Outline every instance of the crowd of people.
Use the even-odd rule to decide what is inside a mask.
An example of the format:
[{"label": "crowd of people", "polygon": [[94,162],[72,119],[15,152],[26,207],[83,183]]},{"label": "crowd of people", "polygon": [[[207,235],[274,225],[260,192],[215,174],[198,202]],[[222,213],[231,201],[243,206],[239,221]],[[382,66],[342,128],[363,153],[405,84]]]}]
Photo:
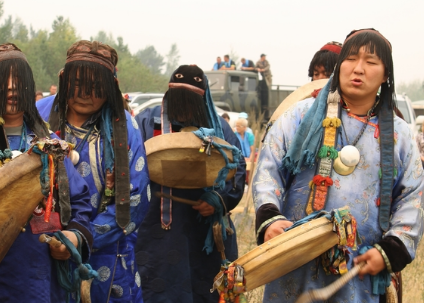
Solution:
[{"label": "crowd of people", "polygon": [[[226,260],[238,259],[237,232],[231,218],[231,212],[243,198],[246,176],[246,161],[252,161],[256,155],[254,136],[248,126],[248,114],[240,113],[233,130],[227,122],[228,115],[219,116],[216,112],[204,72],[195,65],[182,65],[173,72],[161,106],[150,108],[133,117],[126,110],[116,73],[118,58],[116,50],[101,42],[80,40],[69,47],[63,69],[59,72],[58,87],[51,87],[51,95],[36,102],[36,93],[32,71],[22,51],[12,43],[0,44],[0,122],[0,155],[9,150],[27,152],[34,138],[53,140],[72,146],[67,157],[56,158],[47,195],[54,201],[52,205],[41,202],[0,263],[0,302],[79,302],[81,288],[64,283],[78,266],[64,242],[58,247],[38,243],[39,229],[51,234],[59,230],[97,274],[89,285],[91,302],[174,302],[197,303],[234,302],[235,298],[221,297],[210,289],[225,257],[214,244],[213,227],[215,222],[223,223],[219,234],[223,240]],[[264,302],[295,302],[303,292],[328,285],[338,279],[340,272],[365,261],[358,275],[331,298],[329,302],[380,302],[392,278],[413,260],[423,232],[423,210],[422,193],[424,186],[422,159],[407,124],[396,113],[392,46],[386,37],[373,28],[350,32],[343,44],[331,41],[315,53],[309,67],[308,74],[312,81],[329,78],[327,84],[309,98],[296,103],[277,119],[264,136],[251,188],[256,214],[257,243],[261,244],[281,234],[295,222],[314,212],[327,212],[347,205],[356,221],[349,225],[359,233],[361,250],[346,249],[342,251],[344,263],[333,262],[333,274],[328,273],[323,265],[315,259],[265,286]],[[190,188],[168,187],[150,180],[144,142],[155,137],[193,128],[206,131],[228,142],[233,150],[241,152],[234,177],[209,188]],[[261,73],[268,86],[272,83],[270,65],[263,53],[256,64],[243,57],[241,70]],[[226,55],[223,62],[219,56],[213,70],[235,70],[236,64]],[[37,218],[38,214],[47,212],[57,217],[55,226]],[[165,177],[179,178],[177,171],[160,171]],[[176,203],[175,197],[183,198],[192,204]],[[204,169],[199,165],[194,169],[201,174]]]}]

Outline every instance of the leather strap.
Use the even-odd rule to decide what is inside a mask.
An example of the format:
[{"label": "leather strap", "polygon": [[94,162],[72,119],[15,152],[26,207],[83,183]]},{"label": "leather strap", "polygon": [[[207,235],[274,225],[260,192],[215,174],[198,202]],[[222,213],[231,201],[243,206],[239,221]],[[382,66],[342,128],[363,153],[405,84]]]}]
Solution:
[{"label": "leather strap", "polygon": [[115,171],[115,194],[116,216],[117,224],[123,229],[129,224],[131,219],[130,214],[130,182],[129,169],[128,146],[126,119],[125,112],[118,113],[118,118],[113,118],[113,131]]},{"label": "leather strap", "polygon": [[379,226],[386,233],[389,229],[389,222],[392,199],[393,180],[394,162],[394,133],[393,110],[389,108],[388,103],[384,101],[379,113],[380,145],[380,162],[382,175],[380,189]]}]

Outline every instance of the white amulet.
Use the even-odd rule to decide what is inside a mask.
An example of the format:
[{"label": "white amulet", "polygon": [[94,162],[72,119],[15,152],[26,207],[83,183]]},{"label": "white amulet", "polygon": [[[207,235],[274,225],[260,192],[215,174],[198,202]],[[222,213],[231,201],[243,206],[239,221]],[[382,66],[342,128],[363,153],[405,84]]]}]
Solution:
[{"label": "white amulet", "polygon": [[354,146],[350,145],[346,145],[348,146],[343,147],[339,154],[341,162],[345,165],[350,167],[352,166],[356,166],[359,162],[360,158],[360,154],[358,149]]},{"label": "white amulet", "polygon": [[71,161],[74,164],[72,165],[76,165],[79,162],[80,158],[80,156],[78,152],[74,150],[72,150],[69,155],[69,157]]}]

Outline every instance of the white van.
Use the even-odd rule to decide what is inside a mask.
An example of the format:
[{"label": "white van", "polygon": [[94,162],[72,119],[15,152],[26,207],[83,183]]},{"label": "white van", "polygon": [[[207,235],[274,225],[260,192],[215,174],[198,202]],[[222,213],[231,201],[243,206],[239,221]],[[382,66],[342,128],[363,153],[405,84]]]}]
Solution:
[{"label": "white van", "polygon": [[413,109],[411,100],[409,99],[405,93],[403,94],[396,94],[396,101],[398,108],[402,114],[404,118],[404,119],[408,124],[415,138],[418,132],[416,125],[416,118],[415,113]]}]

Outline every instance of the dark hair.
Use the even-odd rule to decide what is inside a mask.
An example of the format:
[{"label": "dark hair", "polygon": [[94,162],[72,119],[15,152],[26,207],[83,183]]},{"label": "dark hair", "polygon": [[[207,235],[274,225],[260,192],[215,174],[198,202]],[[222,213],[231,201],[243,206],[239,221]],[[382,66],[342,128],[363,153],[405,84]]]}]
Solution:
[{"label": "dark hair", "polygon": [[[374,112],[378,112],[383,102],[385,102],[392,109],[396,109],[395,95],[394,72],[391,45],[380,33],[367,30],[362,32],[353,32],[347,36],[337,62],[334,72],[334,76],[331,85],[331,91],[339,90],[341,94],[339,83],[340,67],[343,61],[349,56],[358,54],[361,47],[365,47],[366,51],[372,54],[376,54],[385,66],[385,76],[388,76],[388,80],[381,84],[380,102],[377,106]],[[351,38],[349,37],[355,33]]]},{"label": "dark hair", "polygon": [[[64,127],[66,119],[66,110],[68,100],[74,97],[75,93],[75,88],[79,86],[78,93],[78,97],[81,97],[83,92],[86,95],[92,95],[93,91],[96,98],[107,98],[104,106],[106,105],[110,107],[113,118],[119,118],[124,112],[124,106],[122,98],[122,94],[115,78],[111,71],[105,67],[97,63],[86,61],[73,61],[66,64],[63,72],[59,78],[59,92],[56,96],[55,103],[58,102],[60,119],[50,119],[51,130],[56,131]],[[78,72],[78,84],[76,82]],[[61,131],[61,135],[65,132]]]},{"label": "dark hair", "polygon": [[308,77],[313,77],[314,71],[316,67],[323,66],[325,70],[326,75],[328,79],[333,71],[338,59],[339,55],[335,53],[328,50],[320,50],[315,53],[315,54],[311,62],[310,63],[308,71]]},{"label": "dark hair", "polygon": [[224,58],[229,58],[229,55],[224,55]]},{"label": "dark hair", "polygon": [[40,95],[44,97],[43,92],[41,91],[36,91],[35,94],[35,96]]},{"label": "dark hair", "polygon": [[230,120],[230,116],[226,113],[223,113],[221,116],[222,118]]},{"label": "dark hair", "polygon": [[0,62],[0,116],[3,116],[6,112],[8,89],[8,81],[10,76],[12,77],[12,81],[14,84],[14,92],[16,92],[17,102],[16,106],[12,106],[18,111],[24,111],[24,119],[28,127],[40,138],[47,137],[49,133],[46,125],[39,114],[35,104],[35,84],[32,71],[28,63],[21,59],[9,59]]}]

